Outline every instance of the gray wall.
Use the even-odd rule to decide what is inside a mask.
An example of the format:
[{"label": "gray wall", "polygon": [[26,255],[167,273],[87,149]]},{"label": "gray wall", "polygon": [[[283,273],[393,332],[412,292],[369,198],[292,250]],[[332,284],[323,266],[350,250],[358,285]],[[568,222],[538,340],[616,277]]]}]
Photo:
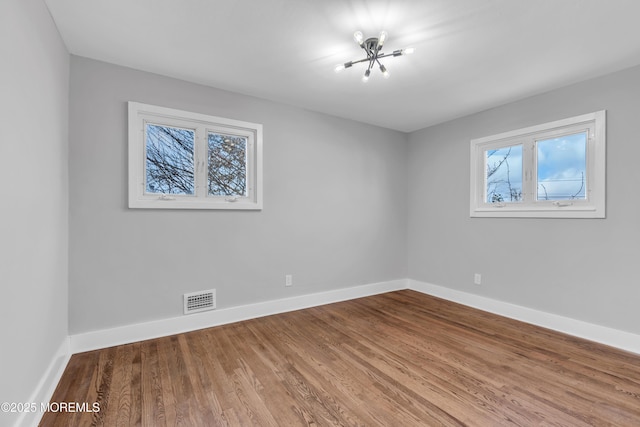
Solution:
[{"label": "gray wall", "polygon": [[[409,136],[408,153],[408,254],[410,278],[638,334],[640,330],[640,281],[635,269],[640,259],[640,200],[637,189],[640,178],[640,135],[637,130],[640,113],[640,68],[633,68],[416,132]],[[469,143],[471,139],[573,116],[607,109],[607,219],[494,219],[469,217]],[[483,285],[473,285],[474,272],[482,273]]]},{"label": "gray wall", "polygon": [[[182,293],[217,288],[218,309],[406,277],[406,134],[366,125],[237,94],[74,56],[71,60],[70,131],[70,334],[78,333],[182,315]],[[127,208],[127,135],[126,104],[129,100],[264,124],[264,210],[256,212],[228,211],[131,210]],[[293,274],[294,287],[284,288],[284,274]]]},{"label": "gray wall", "polygon": [[[28,402],[67,336],[68,219],[67,142],[69,56],[43,2],[39,0],[1,0],[0,5],[0,53],[3,60],[0,69],[0,115],[2,122],[0,129],[0,180],[2,184],[2,207],[0,217],[0,305],[0,402]],[[12,414],[0,413],[0,426],[15,422]]]}]

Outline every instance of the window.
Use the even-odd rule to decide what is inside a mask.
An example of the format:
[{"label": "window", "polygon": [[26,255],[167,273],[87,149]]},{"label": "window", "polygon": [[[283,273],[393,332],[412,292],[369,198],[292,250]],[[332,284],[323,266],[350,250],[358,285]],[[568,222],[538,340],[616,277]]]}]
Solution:
[{"label": "window", "polygon": [[471,176],[470,213],[472,217],[546,217],[569,218],[605,218],[605,110],[567,119],[477,139],[471,140]]},{"label": "window", "polygon": [[262,208],[262,179],[261,175],[262,139],[262,125],[193,113],[129,101],[129,208],[207,209],[251,209],[258,210]]}]

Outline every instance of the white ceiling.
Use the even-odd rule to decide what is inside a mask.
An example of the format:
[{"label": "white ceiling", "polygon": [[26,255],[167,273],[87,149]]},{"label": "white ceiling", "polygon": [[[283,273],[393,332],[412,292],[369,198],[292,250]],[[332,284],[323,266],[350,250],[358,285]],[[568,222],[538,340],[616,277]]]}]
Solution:
[{"label": "white ceiling", "polygon": [[[285,103],[312,110],[408,132],[596,76],[640,64],[640,1],[636,0],[45,0],[70,53],[82,56]],[[367,84],[362,83],[363,63],[335,74],[334,65],[365,56],[352,37],[354,30],[361,30],[366,37],[376,36],[383,29],[389,33],[383,52],[414,46],[416,54],[382,60],[392,76],[385,80],[376,68]]]}]

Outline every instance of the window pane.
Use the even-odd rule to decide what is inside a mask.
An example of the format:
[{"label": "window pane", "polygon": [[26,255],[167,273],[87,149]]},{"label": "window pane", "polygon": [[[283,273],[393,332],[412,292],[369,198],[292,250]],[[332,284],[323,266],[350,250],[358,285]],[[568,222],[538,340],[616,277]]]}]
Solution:
[{"label": "window pane", "polygon": [[192,130],[149,124],[146,127],[146,185],[145,191],[149,193],[194,195],[194,131]]},{"label": "window pane", "polygon": [[228,135],[213,133],[208,133],[208,195],[215,196],[247,196],[246,182],[247,162],[247,138],[242,136]]},{"label": "window pane", "polygon": [[537,200],[559,200],[586,199],[586,161],[587,139],[586,133],[579,133],[551,139],[537,141]]},{"label": "window pane", "polygon": [[517,202],[522,201],[522,145],[514,145],[493,150],[489,150],[485,151],[486,188],[486,203]]}]

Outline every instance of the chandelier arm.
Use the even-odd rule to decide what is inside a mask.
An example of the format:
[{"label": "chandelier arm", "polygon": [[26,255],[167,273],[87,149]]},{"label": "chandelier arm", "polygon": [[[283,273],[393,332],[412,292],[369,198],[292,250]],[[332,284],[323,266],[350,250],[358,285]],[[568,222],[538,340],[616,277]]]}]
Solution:
[{"label": "chandelier arm", "polygon": [[370,51],[366,49],[365,50],[365,51],[367,55],[367,60],[371,60],[372,56],[373,58],[373,53]]},{"label": "chandelier arm", "polygon": [[376,57],[379,59],[388,57],[393,56],[400,56],[400,54],[397,54],[394,52],[391,53],[383,54]]},{"label": "chandelier arm", "polygon": [[350,61],[351,65],[359,63],[366,62],[370,61],[370,58],[366,57],[368,58],[364,58],[356,61]]},{"label": "chandelier arm", "polygon": [[[392,56],[401,56],[395,52],[394,52],[386,54],[378,55],[375,57],[376,63],[380,59]],[[352,65],[364,62],[368,62],[372,60],[370,54],[367,58],[363,58],[358,60],[350,61],[348,62]]]},{"label": "chandelier arm", "polygon": [[370,60],[368,69],[369,68],[371,70],[376,62],[378,61],[378,55],[380,47],[378,47],[377,41],[375,47],[371,52]]}]

